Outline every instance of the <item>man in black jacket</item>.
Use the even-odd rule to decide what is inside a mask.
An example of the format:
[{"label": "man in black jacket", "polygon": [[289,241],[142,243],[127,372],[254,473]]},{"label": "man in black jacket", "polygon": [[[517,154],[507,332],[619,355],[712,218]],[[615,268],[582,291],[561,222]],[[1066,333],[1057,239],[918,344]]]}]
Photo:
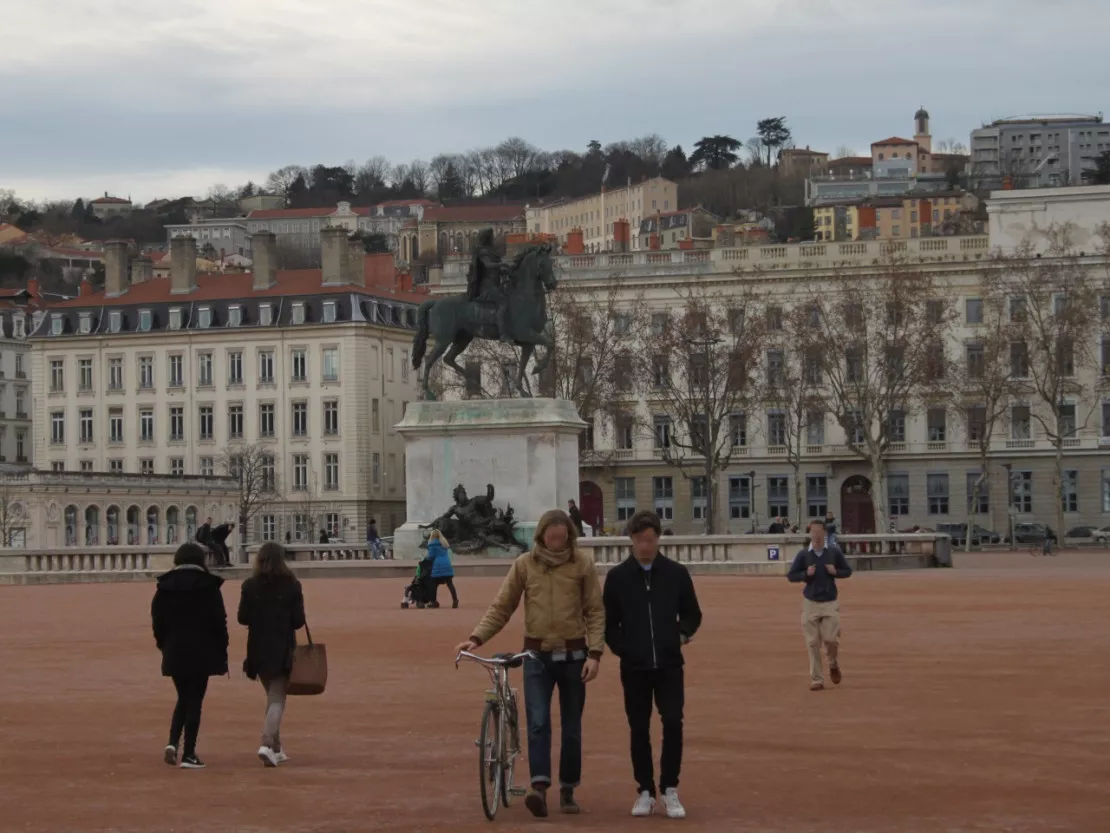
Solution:
[{"label": "man in black jacket", "polygon": [[631,754],[638,795],[631,814],[646,817],[654,812],[656,797],[650,731],[653,698],[660,712],[663,728],[663,742],[659,788],[666,813],[671,818],[685,818],[685,811],[677,795],[683,743],[684,663],[682,648],[697,632],[703,618],[689,572],[680,564],[659,554],[658,547],[662,524],[654,513],[642,510],[629,521],[627,531],[632,540],[633,555],[608,573],[603,592],[606,617],[606,644],[620,659],[625,708],[631,734]]},{"label": "man in black jacket", "polygon": [[210,538],[212,548],[215,550],[218,560],[217,567],[230,567],[230,552],[225,542],[236,525],[233,523],[223,523],[211,529]]},{"label": "man in black jacket", "polygon": [[814,519],[809,522],[810,545],[797,554],[788,573],[788,581],[805,584],[803,595],[802,624],[809,655],[810,689],[817,692],[824,688],[820,645],[824,643],[828,657],[830,679],[836,686],[841,682],[842,676],[838,659],[840,628],[840,616],[836,578],[850,578],[852,570],[838,546],[826,543],[825,521]]}]

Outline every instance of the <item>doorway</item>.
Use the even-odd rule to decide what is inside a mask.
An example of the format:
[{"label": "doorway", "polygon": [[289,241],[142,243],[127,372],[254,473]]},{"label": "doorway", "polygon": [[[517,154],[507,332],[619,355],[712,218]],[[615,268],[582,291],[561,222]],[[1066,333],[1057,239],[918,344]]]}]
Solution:
[{"label": "doorway", "polygon": [[871,491],[871,480],[861,475],[855,475],[845,480],[841,488],[841,518],[840,529],[842,533],[861,534],[875,534],[875,514]]}]

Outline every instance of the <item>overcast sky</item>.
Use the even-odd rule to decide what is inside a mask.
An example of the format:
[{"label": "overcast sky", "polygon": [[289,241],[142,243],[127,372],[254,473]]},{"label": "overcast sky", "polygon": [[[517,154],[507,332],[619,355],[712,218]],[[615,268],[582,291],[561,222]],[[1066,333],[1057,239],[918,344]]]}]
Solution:
[{"label": "overcast sky", "polygon": [[7,4],[2,16],[3,54],[0,89],[0,185],[26,198],[72,198],[109,192],[142,201],[162,196],[203,195],[214,182],[234,186],[287,164],[341,163],[381,154],[396,162],[467,150],[516,134],[547,150],[583,148],[593,138],[605,143],[653,132],[688,149],[702,135],[724,133],[745,141],[761,116],[784,115],[799,145],[832,151],[843,144],[865,153],[871,140],[912,133],[912,115],[921,103],[931,112],[933,138],[968,140],[969,130],[992,118],[1035,112],[1098,112],[1108,104],[1110,1],[1101,0],[693,0],[98,0],[37,0]]}]

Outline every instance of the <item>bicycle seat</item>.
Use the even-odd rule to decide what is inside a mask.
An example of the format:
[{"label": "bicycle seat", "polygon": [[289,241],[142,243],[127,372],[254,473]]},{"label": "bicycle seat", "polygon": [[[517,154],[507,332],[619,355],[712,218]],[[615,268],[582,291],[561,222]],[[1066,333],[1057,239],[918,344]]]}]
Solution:
[{"label": "bicycle seat", "polygon": [[509,668],[517,668],[523,665],[523,658],[515,657],[514,653],[495,653],[492,658],[502,662]]}]

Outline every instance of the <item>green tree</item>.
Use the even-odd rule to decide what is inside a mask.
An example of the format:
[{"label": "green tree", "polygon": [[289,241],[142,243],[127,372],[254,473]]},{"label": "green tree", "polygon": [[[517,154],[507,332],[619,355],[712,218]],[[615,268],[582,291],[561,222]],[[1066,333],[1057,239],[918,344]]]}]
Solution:
[{"label": "green tree", "polygon": [[743,144],[737,140],[728,135],[715,135],[701,138],[695,145],[695,149],[688,161],[694,167],[702,167],[713,170],[721,170],[728,169],[737,162],[739,156],[736,152]]},{"label": "green tree", "polygon": [[661,167],[661,175],[667,179],[676,180],[682,179],[689,176],[691,166],[681,145],[677,145],[667,152],[663,160]]},{"label": "green tree", "polygon": [[390,253],[389,241],[386,235],[379,232],[366,232],[361,235],[364,250],[367,254],[384,253]]},{"label": "green tree", "polygon": [[1110,150],[1105,150],[1096,157],[1095,162],[1095,169],[1084,172],[1084,177],[1087,183],[1093,185],[1098,184],[1105,185],[1110,184]]},{"label": "green tree", "polygon": [[791,141],[792,135],[786,124],[785,117],[773,117],[763,119],[757,122],[757,132],[760,142],[766,151],[766,162],[769,167],[772,163],[773,152],[782,148]]},{"label": "green tree", "polygon": [[466,196],[464,183],[461,175],[453,162],[448,162],[439,182],[437,191],[438,197],[441,201],[462,199]]}]

